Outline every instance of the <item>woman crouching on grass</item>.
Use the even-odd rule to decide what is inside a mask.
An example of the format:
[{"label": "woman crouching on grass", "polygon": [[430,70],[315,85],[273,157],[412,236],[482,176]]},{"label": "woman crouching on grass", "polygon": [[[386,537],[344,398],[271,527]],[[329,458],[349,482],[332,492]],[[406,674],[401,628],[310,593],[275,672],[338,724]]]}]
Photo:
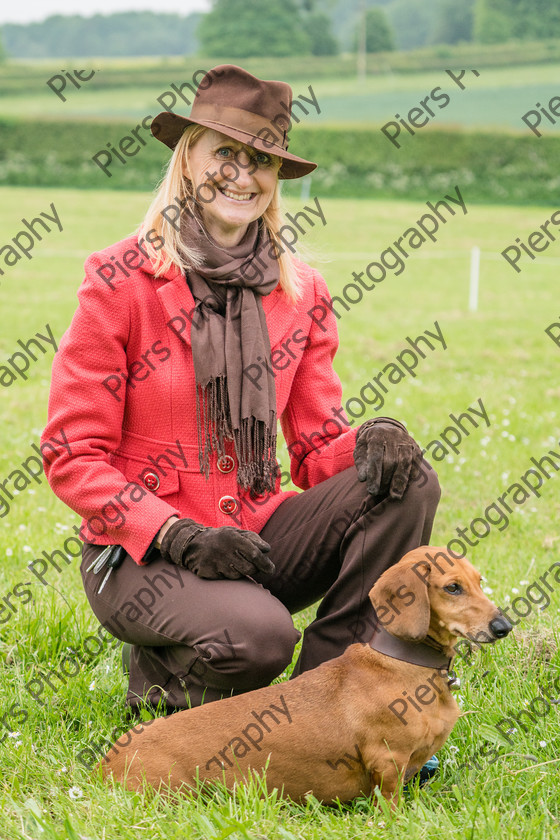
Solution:
[{"label": "woman crouching on grass", "polygon": [[[174,150],[165,176],[139,232],[88,257],[77,310],[55,357],[45,438],[63,427],[72,451],[44,465],[52,490],[82,518],[82,579],[91,608],[102,625],[131,647],[127,703],[133,714],[143,701],[169,712],[266,686],[290,665],[299,634],[291,615],[320,601],[315,619],[306,629],[293,677],[341,654],[351,642],[368,640],[362,629],[375,618],[367,593],[381,574],[410,550],[428,542],[440,491],[433,469],[423,469],[421,452],[402,424],[389,418],[371,418],[356,429],[341,408],[341,384],[331,365],[338,345],[336,319],[329,309],[321,323],[309,314],[330,295],[324,280],[314,269],[285,253],[275,237],[285,221],[279,206],[280,180],[302,177],[317,166],[288,152],[286,130],[278,137],[280,102],[291,104],[291,88],[283,82],[260,80],[237,66],[225,65],[212,69],[202,80],[189,118],[163,112],[152,122],[153,135]],[[276,452],[277,417],[288,445],[292,482],[304,492],[282,491]]]}]

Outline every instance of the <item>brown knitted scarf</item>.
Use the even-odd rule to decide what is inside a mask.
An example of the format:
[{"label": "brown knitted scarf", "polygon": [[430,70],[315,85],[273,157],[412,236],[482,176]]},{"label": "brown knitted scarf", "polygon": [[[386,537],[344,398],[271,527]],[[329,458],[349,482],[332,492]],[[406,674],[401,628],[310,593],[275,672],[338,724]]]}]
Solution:
[{"label": "brown knitted scarf", "polygon": [[252,222],[238,245],[225,248],[218,245],[211,239],[197,215],[184,210],[181,225],[181,240],[184,245],[195,248],[204,254],[204,265],[197,269],[186,267],[186,276],[196,304],[190,331],[197,391],[197,421],[200,468],[208,478],[210,453],[224,454],[224,440],[233,440],[238,463],[237,480],[240,486],[260,494],[274,489],[276,474],[276,436],[277,426],[275,381],[271,371],[271,350],[262,297],[271,293],[279,282],[279,268],[274,246],[263,223],[259,220]]}]

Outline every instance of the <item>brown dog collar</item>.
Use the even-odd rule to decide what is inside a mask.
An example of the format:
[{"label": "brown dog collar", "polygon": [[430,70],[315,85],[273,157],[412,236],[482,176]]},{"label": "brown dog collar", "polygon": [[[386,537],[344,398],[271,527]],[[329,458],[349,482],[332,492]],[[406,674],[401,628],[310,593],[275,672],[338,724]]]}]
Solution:
[{"label": "brown dog collar", "polygon": [[373,650],[386,655],[392,658],[423,667],[427,667],[446,672],[450,671],[453,657],[448,657],[443,653],[421,642],[417,643],[402,640],[392,635],[382,627],[378,625],[368,643]]}]

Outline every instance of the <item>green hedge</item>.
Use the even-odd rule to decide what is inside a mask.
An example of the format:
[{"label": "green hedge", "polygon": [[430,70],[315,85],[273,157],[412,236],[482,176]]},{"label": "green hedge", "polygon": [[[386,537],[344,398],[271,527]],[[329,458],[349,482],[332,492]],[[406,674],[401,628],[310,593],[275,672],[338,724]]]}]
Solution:
[{"label": "green hedge", "polygon": [[[387,197],[425,200],[429,195],[456,184],[468,189],[470,201],[522,204],[527,203],[558,205],[560,190],[560,138],[493,133],[427,129],[412,138],[399,151],[376,129],[337,129],[306,127],[293,132],[290,148],[303,157],[317,161],[319,167],[312,177],[312,194],[336,197]],[[44,121],[14,122],[0,120],[0,184],[22,186],[56,186],[78,188],[152,190],[169,155],[167,148],[142,131],[147,144],[123,165],[117,161],[111,167],[112,177],[108,177],[91,161],[92,155],[110,143],[114,146],[133,128],[133,123]],[[298,195],[302,185],[298,181],[284,184],[286,194]]]}]

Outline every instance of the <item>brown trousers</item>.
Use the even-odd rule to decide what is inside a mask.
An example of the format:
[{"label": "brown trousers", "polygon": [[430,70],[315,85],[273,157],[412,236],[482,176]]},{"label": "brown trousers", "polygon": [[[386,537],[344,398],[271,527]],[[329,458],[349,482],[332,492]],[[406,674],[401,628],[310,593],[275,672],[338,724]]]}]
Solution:
[{"label": "brown trousers", "polygon": [[436,473],[425,462],[422,473],[409,485],[401,501],[372,499],[352,467],[281,503],[259,534],[271,545],[270,557],[277,567],[273,575],[255,575],[253,580],[206,580],[159,557],[143,568],[128,557],[111,575],[100,596],[96,594],[105,573],[85,572],[102,547],[84,544],[81,571],[87,598],[99,622],[116,637],[132,645],[127,703],[134,708],[144,698],[155,706],[161,699],[169,710],[192,706],[266,686],[289,666],[300,635],[290,616],[320,600],[315,618],[305,630],[301,650],[292,677],[341,654],[350,643],[369,639],[374,611],[367,594],[380,575],[411,549],[428,543],[440,494]]}]

